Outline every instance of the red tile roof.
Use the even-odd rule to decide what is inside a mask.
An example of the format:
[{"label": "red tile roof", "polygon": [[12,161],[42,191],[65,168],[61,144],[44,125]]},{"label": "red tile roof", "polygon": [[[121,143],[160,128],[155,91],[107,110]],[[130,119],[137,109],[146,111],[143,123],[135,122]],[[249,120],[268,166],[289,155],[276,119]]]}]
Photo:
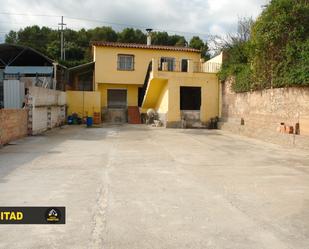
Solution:
[{"label": "red tile roof", "polygon": [[127,48],[149,49],[160,50],[178,51],[189,52],[193,52],[200,53],[201,51],[197,49],[186,47],[169,46],[155,45],[138,44],[134,43],[129,43],[111,42],[95,41],[91,43],[94,46],[110,47]]}]

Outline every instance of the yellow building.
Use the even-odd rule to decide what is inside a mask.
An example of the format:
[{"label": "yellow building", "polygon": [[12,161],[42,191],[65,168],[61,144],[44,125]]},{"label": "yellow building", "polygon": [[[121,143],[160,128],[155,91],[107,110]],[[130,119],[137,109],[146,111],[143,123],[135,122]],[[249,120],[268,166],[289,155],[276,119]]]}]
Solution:
[{"label": "yellow building", "polygon": [[94,90],[100,92],[101,98],[101,107],[103,120],[107,121],[118,122],[129,121],[129,123],[139,123],[139,112],[145,112],[151,108],[157,112],[162,123],[169,127],[180,127],[186,119],[187,126],[191,121],[203,123],[207,123],[210,119],[219,115],[219,86],[218,79],[215,72],[209,73],[204,72],[204,64],[201,59],[201,54],[199,50],[186,47],[163,46],[140,44],[119,43],[107,42],[93,42],[93,54],[95,66],[94,72]]}]

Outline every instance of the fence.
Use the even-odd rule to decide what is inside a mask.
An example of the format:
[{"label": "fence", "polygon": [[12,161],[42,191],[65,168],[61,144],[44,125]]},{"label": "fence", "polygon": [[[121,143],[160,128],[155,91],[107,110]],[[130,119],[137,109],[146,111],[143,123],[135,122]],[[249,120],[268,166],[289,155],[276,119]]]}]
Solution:
[{"label": "fence", "polygon": [[209,62],[205,62],[204,64],[203,62],[202,69],[203,72],[216,73],[221,69],[221,65],[222,65],[221,63]]}]

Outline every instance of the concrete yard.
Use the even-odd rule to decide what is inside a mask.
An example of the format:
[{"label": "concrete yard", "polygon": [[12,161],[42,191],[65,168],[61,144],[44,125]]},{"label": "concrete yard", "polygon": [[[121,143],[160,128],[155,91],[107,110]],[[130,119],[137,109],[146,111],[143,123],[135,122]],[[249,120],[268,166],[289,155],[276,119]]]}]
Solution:
[{"label": "concrete yard", "polygon": [[125,125],[88,129],[76,126],[53,130],[40,136],[25,138],[0,149],[0,206],[66,206],[66,225],[0,225],[0,248],[51,248],[162,249],[228,249],[287,249],[309,249],[309,152],[285,148],[220,131],[153,128],[143,126]]}]

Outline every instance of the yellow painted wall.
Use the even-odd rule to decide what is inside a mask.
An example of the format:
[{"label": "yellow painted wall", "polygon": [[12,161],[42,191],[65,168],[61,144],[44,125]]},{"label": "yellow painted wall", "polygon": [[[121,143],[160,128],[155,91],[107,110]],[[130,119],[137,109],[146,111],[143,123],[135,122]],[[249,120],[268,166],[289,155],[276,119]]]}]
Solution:
[{"label": "yellow painted wall", "polygon": [[167,80],[165,79],[154,78],[149,81],[146,93],[144,98],[143,105],[144,112],[145,112],[150,108],[156,108],[156,106],[159,100],[162,90],[167,83]]},{"label": "yellow painted wall", "polygon": [[[95,64],[95,80],[96,88],[101,94],[101,107],[107,107],[107,89],[127,89],[127,94],[128,106],[138,106],[138,87],[143,86],[149,63],[154,58],[157,62],[162,57],[171,57],[175,58],[177,62],[187,58],[193,62],[200,62],[200,53],[190,52],[129,48],[123,48],[103,47],[97,46],[93,48]],[[219,115],[219,83],[216,74],[209,73],[177,72],[154,72],[152,83],[160,82],[160,87],[155,85],[153,86],[143,110],[150,108],[154,108],[160,113],[164,113],[168,112],[167,119],[168,122],[175,122],[180,121],[180,86],[200,86],[202,90],[201,122],[206,122],[211,118]],[[117,64],[118,54],[130,54],[134,55],[134,71],[121,71],[117,70]]]},{"label": "yellow painted wall", "polygon": [[180,87],[183,86],[201,87],[201,115],[200,117],[202,122],[206,122],[210,120],[209,119],[219,115],[219,84],[217,76],[214,74],[200,74],[200,78],[197,74],[196,77],[172,78],[170,79],[168,85],[169,102],[168,107],[168,122],[173,122],[181,120],[180,107]]},{"label": "yellow painted wall", "polygon": [[168,112],[169,98],[168,83],[167,85],[166,83],[161,92],[155,108],[155,111],[156,109],[157,113],[162,113],[160,114],[166,113]]},{"label": "yellow painted wall", "polygon": [[118,84],[98,84],[98,91],[100,92],[101,100],[101,107],[107,107],[107,90],[110,89],[126,89],[127,91],[127,105],[130,106],[137,106],[138,104],[138,85]]},{"label": "yellow painted wall", "polygon": [[100,92],[80,91],[66,91],[68,110],[68,115],[70,115],[73,113],[77,113],[80,117],[87,116],[93,116],[93,112],[101,112],[101,96]]},{"label": "yellow painted wall", "polygon": [[[104,47],[97,46],[94,50],[95,68],[95,82],[98,83],[130,84],[137,84],[142,85],[144,82],[149,63],[154,58],[156,58],[158,62],[160,57],[172,57],[179,61],[182,59],[190,59],[193,61],[197,62],[201,59],[200,53],[193,52],[173,51],[162,50],[148,49],[126,48],[122,48]],[[134,71],[121,71],[117,70],[117,64],[118,54],[131,54],[135,56],[134,60],[135,62]]]}]

